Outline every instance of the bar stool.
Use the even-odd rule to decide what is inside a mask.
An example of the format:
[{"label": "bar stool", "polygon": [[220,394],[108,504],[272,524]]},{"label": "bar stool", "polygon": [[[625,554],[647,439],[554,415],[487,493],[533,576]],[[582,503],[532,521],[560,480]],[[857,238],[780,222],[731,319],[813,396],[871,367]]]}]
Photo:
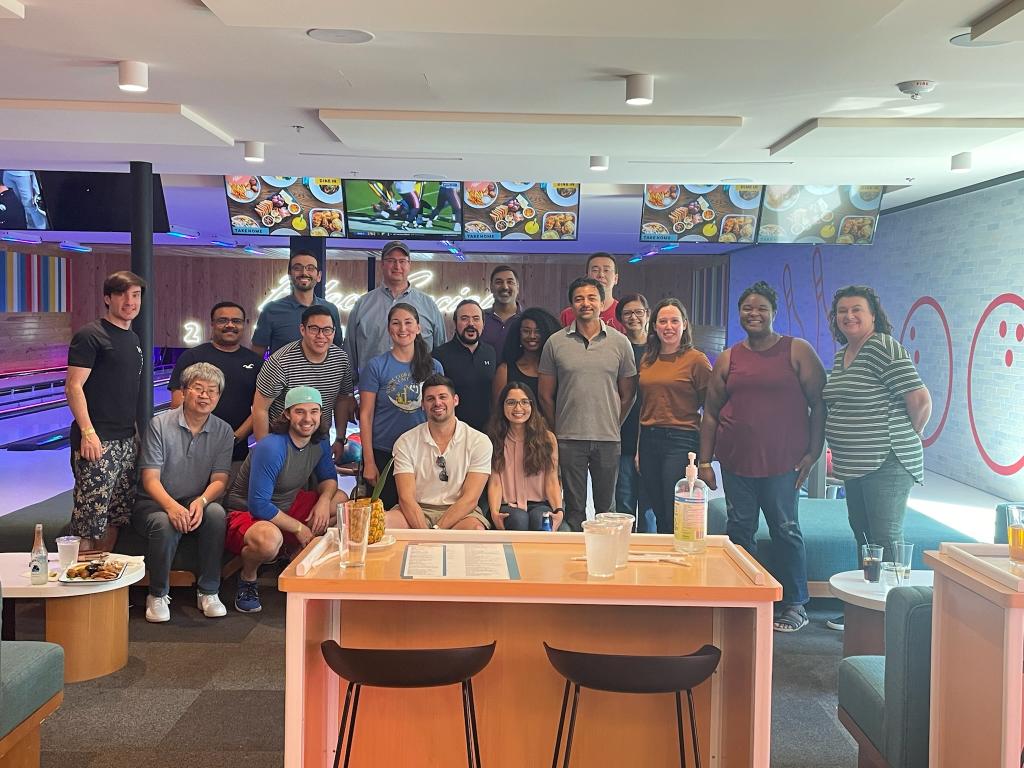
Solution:
[{"label": "bar stool", "polygon": [[[494,653],[496,642],[483,646],[443,649],[414,649],[406,650],[343,648],[331,639],[321,643],[321,650],[327,664],[338,676],[348,681],[334,764],[334,768],[338,768],[347,725],[348,729],[344,766],[348,768],[355,726],[360,693],[363,686],[390,688],[425,688],[461,684],[468,764],[469,768],[481,768],[480,754],[473,693],[472,678],[488,665]],[[351,702],[351,723],[347,722]]]},{"label": "bar stool", "polygon": [[574,686],[572,710],[568,728],[563,768],[568,768],[579,696],[581,687],[611,692],[645,694],[662,693],[675,693],[681,768],[685,768],[686,763],[680,692],[686,690],[695,762],[697,768],[701,765],[692,689],[707,680],[717,668],[721,657],[721,650],[713,645],[705,645],[692,654],[680,656],[639,656],[584,653],[553,648],[545,642],[544,646],[550,663],[566,680],[552,764],[552,768],[557,768],[570,687]]}]

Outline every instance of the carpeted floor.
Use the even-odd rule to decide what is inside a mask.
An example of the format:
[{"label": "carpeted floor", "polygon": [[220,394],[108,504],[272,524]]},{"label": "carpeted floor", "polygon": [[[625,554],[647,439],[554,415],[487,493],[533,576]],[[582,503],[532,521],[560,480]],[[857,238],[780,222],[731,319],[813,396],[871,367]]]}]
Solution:
[{"label": "carpeted floor", "polygon": [[[129,662],[124,670],[99,680],[65,686],[64,705],[42,726],[42,768],[109,768],[113,766],[143,766],[147,768],[279,768],[283,763],[284,597],[269,585],[261,589],[264,611],[249,616],[230,609],[226,618],[209,621],[197,611],[192,590],[172,590],[171,622],[159,626],[146,623],[141,606],[131,608]],[[772,768],[853,768],[856,764],[856,747],[836,719],[836,677],[843,635],[825,628],[824,619],[836,613],[836,605],[811,605],[811,625],[793,635],[776,635],[773,691]],[[17,615],[19,638],[41,637],[42,619],[40,605],[20,602]],[[133,607],[144,601],[144,591],[132,588]],[[222,588],[224,598],[234,593],[233,579]],[[273,585],[275,576],[267,573],[260,581]]]}]

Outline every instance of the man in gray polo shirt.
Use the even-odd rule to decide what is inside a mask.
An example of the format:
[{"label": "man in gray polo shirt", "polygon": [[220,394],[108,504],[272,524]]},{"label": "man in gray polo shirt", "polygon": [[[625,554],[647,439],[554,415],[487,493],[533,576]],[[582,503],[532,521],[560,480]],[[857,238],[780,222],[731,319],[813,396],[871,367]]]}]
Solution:
[{"label": "man in gray polo shirt", "polygon": [[387,318],[389,312],[394,303],[405,302],[415,307],[420,316],[421,336],[431,349],[436,349],[446,342],[446,328],[440,311],[432,298],[411,285],[408,278],[411,267],[410,252],[406,244],[400,241],[391,241],[381,249],[381,285],[359,298],[349,314],[345,347],[353,367],[357,372],[362,370],[371,359],[391,349]]},{"label": "man in gray polo shirt", "polygon": [[575,319],[568,327],[552,335],[545,344],[539,366],[539,397],[542,410],[557,437],[565,508],[565,523],[578,532],[586,516],[587,474],[589,469],[592,483],[595,512],[613,512],[620,448],[620,427],[634,402],[637,383],[637,370],[631,345],[625,336],[600,319],[605,287],[592,277],[577,278],[569,287],[568,296]]},{"label": "man in gray polo shirt", "polygon": [[215,501],[224,493],[230,471],[234,438],[231,426],[213,414],[224,386],[223,372],[209,363],[195,363],[181,373],[182,406],[157,414],[150,423],[138,463],[141,479],[132,517],[132,525],[148,542],[146,561],[150,582],[145,615],[149,622],[169,621],[169,572],[181,536],[195,534],[199,545],[198,608],[208,617],[225,616],[226,610],[218,595],[226,526],[225,509]]}]

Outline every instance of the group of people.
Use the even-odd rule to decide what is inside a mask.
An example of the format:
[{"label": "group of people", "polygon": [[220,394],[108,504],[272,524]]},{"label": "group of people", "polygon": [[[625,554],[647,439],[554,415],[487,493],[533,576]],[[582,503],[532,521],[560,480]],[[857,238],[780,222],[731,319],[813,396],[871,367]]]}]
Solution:
[{"label": "group of people", "polygon": [[644,295],[613,296],[619,276],[614,256],[595,252],[587,261],[585,275],[570,283],[562,316],[519,304],[520,274],[503,264],[490,273],[491,309],[469,298],[455,306],[451,340],[435,301],[409,283],[409,247],[395,240],[381,250],[381,283],[354,304],[343,340],[337,308],[313,294],[322,276],[315,256],[297,251],[288,261],[292,293],[264,306],[248,349],[242,344],[248,319],[243,306],[223,301],[211,309],[211,341],[183,352],[170,378],[171,408],[154,417],[137,443],[135,417],[143,355],[131,325],[143,302],[146,284],[131,272],[114,272],[103,285],[107,314],[76,332],[69,351],[66,392],[73,415],[72,456],[75,484],[72,528],[87,548],[112,549],[120,527],[130,525],[148,541],[148,621],[169,620],[169,570],[181,536],[195,533],[200,551],[197,604],[207,617],[226,614],[218,595],[224,548],[242,558],[235,608],[248,612],[261,610],[256,578],[260,565],[291,556],[334,523],[338,503],[348,498],[336,481],[350,422],[358,418],[365,481],[372,486],[383,476],[382,496],[391,528],[580,530],[587,513],[588,474],[595,510],[635,513],[640,532],[672,533],[674,488],[692,451],[698,453],[700,478],[716,488],[712,457],[720,461],[731,540],[751,551],[760,511],[767,517],[784,589],[775,629],[793,631],[807,624],[805,552],[797,515],[798,491],[829,438],[837,476],[846,482],[853,533],[879,541],[896,541],[909,488],[922,477],[921,433],[930,412],[929,396],[871,288],[852,286],[836,292],[831,329],[841,344],[830,379],[810,344],[773,331],[777,300],[773,288],[760,282],[742,292],[737,309],[746,338],[719,354],[714,366],[695,343],[685,305],[665,298],[652,309]]}]

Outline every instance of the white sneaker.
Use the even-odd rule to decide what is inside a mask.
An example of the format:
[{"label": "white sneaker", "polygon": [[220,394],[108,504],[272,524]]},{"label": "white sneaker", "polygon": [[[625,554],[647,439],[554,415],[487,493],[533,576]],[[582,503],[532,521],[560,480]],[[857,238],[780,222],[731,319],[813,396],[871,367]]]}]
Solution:
[{"label": "white sneaker", "polygon": [[205,616],[210,618],[217,617],[222,617],[226,615],[226,608],[221,601],[218,594],[200,594],[197,594],[197,608],[202,611]]},{"label": "white sneaker", "polygon": [[145,617],[148,622],[155,623],[160,623],[170,621],[169,603],[171,599],[169,596],[155,597],[157,596],[147,595],[146,600],[146,608]]}]

